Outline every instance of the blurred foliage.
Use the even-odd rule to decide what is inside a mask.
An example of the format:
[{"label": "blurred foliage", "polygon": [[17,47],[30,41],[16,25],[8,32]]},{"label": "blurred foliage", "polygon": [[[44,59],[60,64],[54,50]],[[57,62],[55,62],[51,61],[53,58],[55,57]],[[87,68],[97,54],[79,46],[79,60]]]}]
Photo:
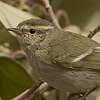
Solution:
[{"label": "blurred foliage", "polygon": [[82,1],[78,0],[57,0],[58,1],[56,4],[56,0],[54,0],[52,2],[52,4],[54,11],[58,9],[62,9],[66,10],[66,11],[68,14],[70,18],[72,24],[78,25],[79,26],[83,29],[87,27],[87,29],[91,30],[91,28],[95,28],[99,23],[100,13],[100,1],[96,0],[86,0]]},{"label": "blurred foliage", "polygon": [[[88,32],[96,28],[100,23],[100,1],[98,0],[83,0],[85,1],[77,0],[57,0],[57,3],[56,0],[52,0],[51,4],[52,4],[53,9],[55,12],[59,9],[62,9],[66,11],[69,16],[71,23],[72,24],[77,25],[80,29],[81,27],[81,32],[79,33],[86,36],[90,33]],[[100,38],[100,32],[99,32],[92,38],[98,42],[100,42],[99,36]],[[62,24],[64,24],[63,22]]]},{"label": "blurred foliage", "polygon": [[[18,55],[20,54],[16,54],[16,51],[20,50],[20,48],[19,43],[18,43],[14,33],[8,34],[10,33],[6,31],[5,27],[7,28],[12,27],[16,27],[18,24],[20,22],[27,19],[32,18],[38,18],[34,16],[42,17],[42,18],[50,20],[50,19],[46,13],[45,8],[41,0],[1,0],[0,3],[0,49],[0,96],[2,99],[3,100],[9,100],[14,97],[18,95],[22,92],[28,88],[29,88],[34,84],[33,79],[35,82],[38,78],[34,71],[30,66],[25,56],[23,57],[24,59],[20,58],[22,57]],[[57,20],[61,23],[59,24],[65,29],[63,30],[68,30],[74,32],[87,36],[90,30],[92,30],[97,27],[100,23],[100,1],[98,0],[83,0],[85,1],[77,0],[49,0],[52,2],[50,2],[52,6],[57,18],[60,18]],[[36,99],[39,100],[56,100],[57,93],[58,93],[59,97],[58,95],[59,100],[65,100],[66,96],[65,93],[61,92],[58,92],[55,90],[51,90],[53,91],[48,91],[43,94],[44,95],[39,98]],[[92,38],[94,39],[99,42],[100,42],[99,36],[100,38],[100,32],[99,32]],[[89,98],[87,99],[89,100],[96,100],[96,97],[94,96]],[[68,19],[70,23],[71,21],[70,25],[68,25],[66,24]],[[14,59],[17,58],[17,61],[12,59]],[[16,55],[14,56],[12,58],[12,55]],[[62,9],[62,13],[61,10],[58,9]],[[8,46],[6,45],[4,44],[8,44]],[[63,13],[64,10],[65,13]],[[24,55],[22,54],[21,54],[22,56]],[[69,15],[69,20],[68,18]]]},{"label": "blurred foliage", "polygon": [[0,97],[4,100],[9,100],[20,94],[20,93],[24,91],[28,88],[30,88],[33,84],[34,83],[32,79],[29,75],[24,69],[21,64],[20,65],[17,61],[10,59],[12,58],[4,57],[1,56],[0,59]]}]

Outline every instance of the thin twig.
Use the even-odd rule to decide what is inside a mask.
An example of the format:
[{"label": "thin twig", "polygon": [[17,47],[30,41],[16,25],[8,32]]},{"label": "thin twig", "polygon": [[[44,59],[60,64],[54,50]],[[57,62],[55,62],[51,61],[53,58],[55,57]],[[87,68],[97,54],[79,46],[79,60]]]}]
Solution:
[{"label": "thin twig", "polygon": [[88,36],[86,37],[91,38],[99,31],[100,31],[100,25],[97,27],[92,31],[91,30]]},{"label": "thin twig", "polygon": [[35,84],[34,84],[32,88],[30,88],[27,94],[23,95],[24,96],[19,99],[21,100],[25,100],[25,98],[26,98],[34,92],[43,82],[43,80],[39,79],[39,81]]},{"label": "thin twig", "polygon": [[58,10],[57,11],[55,14],[56,17],[59,22],[60,17],[63,16],[64,17],[66,26],[70,25],[70,20],[68,15],[67,12],[63,11],[65,10],[60,9]]},{"label": "thin twig", "polygon": [[11,53],[10,51],[10,57],[12,58],[16,58],[16,56],[20,54],[20,55],[25,56],[26,56],[25,52],[22,50],[16,50],[15,52],[11,50],[10,49]]},{"label": "thin twig", "polygon": [[51,86],[45,82],[43,82],[31,95],[26,99],[28,100],[32,100],[33,99],[44,92],[45,91]]},{"label": "thin twig", "polygon": [[44,3],[47,11],[51,19],[55,26],[57,26],[60,30],[61,28],[59,24],[58,21],[57,21],[53,11],[51,6],[49,2],[49,0],[42,0]]},{"label": "thin twig", "polygon": [[99,87],[100,87],[100,86],[98,86],[86,92],[84,96],[79,99],[79,100],[83,100],[90,94],[94,91]]},{"label": "thin twig", "polygon": [[29,92],[29,89],[26,90],[22,93],[16,97],[10,100],[20,100],[21,96],[22,97]]},{"label": "thin twig", "polygon": [[[42,82],[44,81],[40,79],[33,87],[23,92],[22,94],[17,97],[16,97],[11,100],[26,100],[24,99],[31,100],[30,97],[30,96],[35,98],[35,97],[41,93],[42,93],[49,88],[49,86],[46,82]],[[30,98],[28,99],[26,98]],[[33,97],[33,95],[34,95],[34,96]]]}]

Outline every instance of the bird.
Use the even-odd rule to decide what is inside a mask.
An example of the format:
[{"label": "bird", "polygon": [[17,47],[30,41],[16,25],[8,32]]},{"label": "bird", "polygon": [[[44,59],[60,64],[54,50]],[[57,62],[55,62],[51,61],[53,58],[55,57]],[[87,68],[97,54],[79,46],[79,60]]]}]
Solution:
[{"label": "bird", "polygon": [[38,76],[40,77],[50,85],[55,88],[59,90],[64,91],[71,93],[78,93],[76,94],[85,93],[93,89],[98,89],[100,85],[100,44],[93,40],[79,34],[71,32],[58,29],[55,25],[48,21],[40,18],[35,19],[31,18],[33,19],[30,19],[20,22],[16,28],[8,28],[8,31],[12,31],[12,32],[16,33],[17,38],[19,43],[21,47],[25,52],[27,56],[27,58],[30,64],[35,71]]}]

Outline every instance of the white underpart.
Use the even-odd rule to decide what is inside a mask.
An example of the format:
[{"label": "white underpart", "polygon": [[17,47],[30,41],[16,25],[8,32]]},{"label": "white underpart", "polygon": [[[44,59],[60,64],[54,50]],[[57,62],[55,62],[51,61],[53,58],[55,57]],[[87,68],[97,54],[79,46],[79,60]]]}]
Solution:
[{"label": "white underpart", "polygon": [[80,55],[76,58],[72,60],[72,62],[76,62],[79,61],[88,55],[92,53],[92,51],[90,51],[85,53],[84,53]]}]

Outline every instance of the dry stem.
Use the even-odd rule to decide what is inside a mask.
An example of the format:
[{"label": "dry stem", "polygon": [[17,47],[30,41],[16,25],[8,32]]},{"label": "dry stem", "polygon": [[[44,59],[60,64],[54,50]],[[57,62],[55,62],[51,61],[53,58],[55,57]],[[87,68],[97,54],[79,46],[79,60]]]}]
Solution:
[{"label": "dry stem", "polygon": [[61,28],[59,24],[58,21],[57,21],[53,11],[51,5],[49,4],[49,0],[42,0],[44,3],[47,11],[51,19],[55,26],[57,26],[60,30]]},{"label": "dry stem", "polygon": [[66,13],[67,12],[61,9],[57,10],[57,11],[55,15],[59,22],[59,19],[62,15],[64,17],[66,26],[70,25],[70,20],[68,14]]},{"label": "dry stem", "polygon": [[50,87],[49,84],[48,84],[45,82],[43,82],[31,95],[26,99],[28,100],[32,100],[33,99],[44,92],[45,91]]},{"label": "dry stem", "polygon": [[42,82],[44,81],[40,79],[32,88],[28,89],[18,96],[12,99],[13,100],[31,100],[35,98],[37,96],[45,91],[49,88],[49,86],[46,82]]},{"label": "dry stem", "polygon": [[88,36],[86,37],[91,38],[99,31],[100,31],[100,25],[98,26],[92,31],[91,30]]}]

